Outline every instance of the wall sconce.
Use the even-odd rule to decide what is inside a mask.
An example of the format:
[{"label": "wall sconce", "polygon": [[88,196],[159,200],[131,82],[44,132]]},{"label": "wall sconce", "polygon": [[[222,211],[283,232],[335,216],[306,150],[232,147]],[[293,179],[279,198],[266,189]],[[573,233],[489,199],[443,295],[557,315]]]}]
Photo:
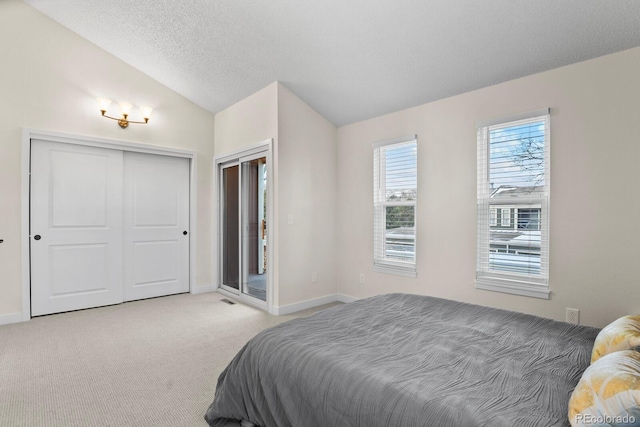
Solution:
[{"label": "wall sconce", "polygon": [[106,115],[107,110],[109,106],[112,102],[110,99],[103,98],[97,98],[101,113],[103,117],[117,121],[121,128],[127,128],[130,123],[139,124],[147,124],[149,120],[151,113],[153,109],[149,107],[140,107],[144,120],[145,121],[136,121],[128,120],[128,117],[133,107],[131,103],[123,102],[119,103],[122,117],[118,118]]}]

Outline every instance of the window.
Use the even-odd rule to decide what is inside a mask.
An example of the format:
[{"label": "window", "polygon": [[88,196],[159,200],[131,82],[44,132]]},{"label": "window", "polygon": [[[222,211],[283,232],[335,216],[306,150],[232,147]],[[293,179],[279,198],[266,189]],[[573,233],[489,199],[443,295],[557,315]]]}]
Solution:
[{"label": "window", "polygon": [[511,220],[510,209],[503,209],[505,208],[501,209],[501,226],[504,227],[510,227],[511,223]]},{"label": "window", "polygon": [[532,209],[519,209],[517,212],[517,225],[518,229],[531,230],[540,230],[540,208],[536,208]]},{"label": "window", "polygon": [[374,193],[374,227],[373,262],[375,270],[387,273],[416,277],[416,213],[417,191],[417,140],[415,135],[408,137],[375,143],[373,147]]},{"label": "window", "polygon": [[549,110],[545,109],[531,113],[478,125],[478,138],[477,253],[476,284],[477,288],[544,298],[549,297],[548,278],[548,259],[549,177]]},{"label": "window", "polygon": [[497,226],[497,209],[492,208],[491,210],[490,208],[490,226],[494,227]]}]

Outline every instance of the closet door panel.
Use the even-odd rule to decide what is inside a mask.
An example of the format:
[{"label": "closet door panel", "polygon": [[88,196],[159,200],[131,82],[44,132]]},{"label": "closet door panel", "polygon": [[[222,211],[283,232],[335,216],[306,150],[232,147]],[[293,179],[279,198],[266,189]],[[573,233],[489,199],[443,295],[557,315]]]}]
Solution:
[{"label": "closet door panel", "polygon": [[122,195],[123,155],[122,151],[39,140],[33,140],[31,150],[31,191],[30,196],[31,218],[31,294],[32,312],[34,316],[112,304],[122,302]]},{"label": "closet door panel", "polygon": [[124,300],[127,301],[185,292],[189,290],[189,159],[147,154],[126,152],[124,156]]}]

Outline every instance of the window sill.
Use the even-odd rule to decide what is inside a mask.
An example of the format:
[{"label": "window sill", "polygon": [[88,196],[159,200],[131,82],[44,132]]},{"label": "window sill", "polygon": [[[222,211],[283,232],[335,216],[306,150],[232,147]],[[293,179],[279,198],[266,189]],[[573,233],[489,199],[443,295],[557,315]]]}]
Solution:
[{"label": "window sill", "polygon": [[417,272],[415,267],[404,268],[400,267],[396,267],[377,265],[373,264],[373,271],[379,272],[381,273],[413,278],[417,278]]},{"label": "window sill", "polygon": [[500,279],[483,277],[476,279],[476,288],[478,289],[512,294],[543,299],[549,299],[550,293],[548,286],[544,285]]}]

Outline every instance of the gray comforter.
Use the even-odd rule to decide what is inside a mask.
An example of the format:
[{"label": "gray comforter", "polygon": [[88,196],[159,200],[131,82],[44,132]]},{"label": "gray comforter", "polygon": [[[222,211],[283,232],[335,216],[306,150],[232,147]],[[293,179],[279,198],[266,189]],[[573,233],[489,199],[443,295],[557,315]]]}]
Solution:
[{"label": "gray comforter", "polygon": [[205,417],[211,426],[239,426],[238,420],[246,420],[263,427],[395,426],[462,427],[484,426],[533,427],[568,426],[567,407],[570,394],[589,363],[591,349],[598,330],[513,312],[429,297],[403,294],[387,294],[327,309],[307,318],[296,319],[260,333],[239,352],[219,378],[215,398]]}]

